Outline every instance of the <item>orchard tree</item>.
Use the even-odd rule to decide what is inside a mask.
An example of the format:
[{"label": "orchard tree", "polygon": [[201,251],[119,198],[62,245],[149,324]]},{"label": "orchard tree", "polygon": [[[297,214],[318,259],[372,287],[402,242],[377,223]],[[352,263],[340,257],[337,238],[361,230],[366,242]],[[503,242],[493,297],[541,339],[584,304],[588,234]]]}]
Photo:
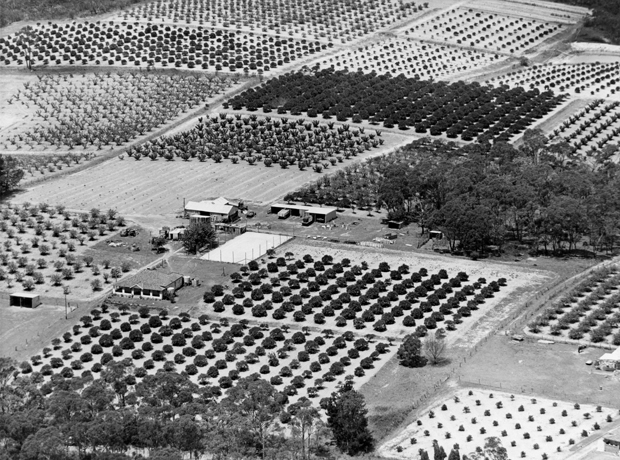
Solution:
[{"label": "orchard tree", "polygon": [[414,368],[417,367],[423,367],[427,361],[425,357],[421,356],[422,346],[420,339],[413,335],[407,335],[404,339],[397,353],[397,357],[401,365]]},{"label": "orchard tree", "polygon": [[503,447],[500,438],[496,437],[489,437],[485,439],[484,448],[469,454],[468,457],[471,460],[508,460],[507,449]]}]

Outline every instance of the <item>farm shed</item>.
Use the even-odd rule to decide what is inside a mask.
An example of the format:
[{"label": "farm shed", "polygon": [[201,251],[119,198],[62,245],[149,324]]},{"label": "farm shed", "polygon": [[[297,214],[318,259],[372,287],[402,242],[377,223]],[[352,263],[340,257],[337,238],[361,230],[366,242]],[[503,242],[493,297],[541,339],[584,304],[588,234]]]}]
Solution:
[{"label": "farm shed", "polygon": [[9,305],[29,308],[35,308],[42,303],[38,294],[22,292],[10,294]]},{"label": "farm shed", "polygon": [[316,222],[325,223],[329,222],[337,218],[337,208],[321,207],[309,207],[306,212],[313,217]]},{"label": "farm shed", "polygon": [[388,228],[393,229],[402,229],[404,226],[404,222],[402,221],[397,221],[391,220],[389,221],[388,222]]},{"label": "farm shed", "polygon": [[169,232],[169,238],[173,240],[178,240],[181,238],[185,231],[185,228],[175,228]]},{"label": "farm shed", "polygon": [[172,294],[183,286],[183,275],[176,273],[165,273],[147,269],[123,280],[117,283],[114,287],[114,293],[124,297],[136,297],[146,299],[150,299],[163,300],[166,294]]},{"label": "farm shed", "polygon": [[220,231],[231,234],[236,235],[240,235],[246,232],[247,228],[245,226],[230,224],[220,223],[216,223],[214,227],[216,231]]},{"label": "farm shed", "polygon": [[620,453],[620,433],[617,431],[609,433],[603,439],[604,452],[609,452],[613,453],[617,455]]},{"label": "farm shed", "polygon": [[430,231],[429,232],[429,238],[432,239],[436,239],[440,240],[443,239],[443,233],[440,231],[432,230]]},{"label": "farm shed", "polygon": [[224,198],[221,197],[214,200],[196,201],[190,201],[186,203],[185,208],[186,214],[190,214],[194,220],[200,216],[209,216],[211,221],[234,221],[238,219],[239,209],[237,205],[231,203]]},{"label": "farm shed", "polygon": [[289,204],[275,203],[271,205],[270,213],[276,214],[283,210],[289,210],[292,217],[293,216],[300,217],[311,207],[307,206],[294,204]]},{"label": "farm shed", "polygon": [[581,457],[585,460],[617,460],[619,457],[617,451],[607,450],[607,445],[603,443],[605,449],[604,451],[596,450],[589,453],[585,457]]},{"label": "farm shed", "polygon": [[606,353],[599,358],[596,363],[596,366],[602,370],[613,371],[620,368],[620,347],[611,353]]}]

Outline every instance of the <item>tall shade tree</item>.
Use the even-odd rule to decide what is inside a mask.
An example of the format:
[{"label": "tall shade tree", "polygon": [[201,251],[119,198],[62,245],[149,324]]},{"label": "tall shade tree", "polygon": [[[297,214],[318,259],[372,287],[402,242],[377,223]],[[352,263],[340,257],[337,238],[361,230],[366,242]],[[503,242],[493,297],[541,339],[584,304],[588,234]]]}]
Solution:
[{"label": "tall shade tree", "polygon": [[236,419],[240,437],[252,437],[250,444],[257,446],[257,454],[263,459],[274,440],[271,435],[277,428],[277,421],[286,401],[285,397],[266,381],[252,376],[239,380],[237,384],[227,391],[223,404],[226,410],[232,415],[236,415]]},{"label": "tall shade tree", "polygon": [[202,248],[205,247],[213,248],[217,246],[217,237],[214,229],[208,221],[191,222],[189,226],[185,231],[182,238],[183,247],[188,253],[195,254]]},{"label": "tall shade tree", "polygon": [[24,176],[24,172],[19,165],[18,161],[13,156],[0,155],[0,196],[4,196],[14,190]]},{"label": "tall shade tree", "polygon": [[372,452],[374,448],[375,441],[368,427],[367,412],[363,395],[353,389],[351,383],[347,382],[337,393],[333,393],[330,397],[322,401],[322,405],[327,415],[327,425],[332,431],[335,442],[340,451],[349,455],[354,455]]},{"label": "tall shade tree", "polygon": [[397,357],[399,360],[400,364],[406,367],[423,367],[426,363],[426,359],[421,355],[422,349],[422,345],[419,338],[410,334],[405,337],[397,353]]}]

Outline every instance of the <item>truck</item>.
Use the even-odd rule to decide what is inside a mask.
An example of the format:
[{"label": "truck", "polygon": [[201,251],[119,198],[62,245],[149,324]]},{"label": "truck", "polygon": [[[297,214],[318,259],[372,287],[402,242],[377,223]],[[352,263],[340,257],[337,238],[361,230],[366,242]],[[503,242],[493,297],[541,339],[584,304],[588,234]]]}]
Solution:
[{"label": "truck", "polygon": [[307,226],[311,225],[314,221],[314,217],[310,214],[309,213],[305,213],[302,219],[302,224],[303,226]]}]

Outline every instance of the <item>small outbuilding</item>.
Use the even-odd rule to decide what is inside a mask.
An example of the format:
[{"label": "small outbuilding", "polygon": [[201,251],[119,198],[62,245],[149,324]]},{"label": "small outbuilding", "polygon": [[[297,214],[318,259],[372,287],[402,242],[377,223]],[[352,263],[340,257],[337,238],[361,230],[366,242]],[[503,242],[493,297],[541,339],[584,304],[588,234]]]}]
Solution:
[{"label": "small outbuilding", "polygon": [[616,432],[613,432],[606,435],[603,440],[604,451],[613,453],[620,456],[620,433]]},{"label": "small outbuilding", "polygon": [[402,229],[404,226],[404,221],[398,221],[390,220],[387,222],[388,228],[393,229]]},{"label": "small outbuilding", "polygon": [[232,222],[239,218],[239,209],[237,205],[230,202],[224,198],[221,197],[214,200],[196,201],[188,201],[185,206],[185,213],[190,216],[194,220],[198,220],[202,217],[208,217],[211,222],[219,221]]},{"label": "small outbuilding", "polygon": [[185,232],[185,228],[175,228],[169,232],[169,238],[173,240],[180,240]]},{"label": "small outbuilding", "polygon": [[14,306],[30,308],[35,308],[42,303],[38,294],[33,293],[21,292],[10,294],[9,305]]},{"label": "small outbuilding", "polygon": [[431,239],[435,239],[439,240],[443,239],[443,232],[435,230],[430,230],[429,233],[429,238]]},{"label": "small outbuilding", "polygon": [[270,213],[277,214],[286,210],[290,211],[290,216],[299,217],[309,217],[309,222],[315,222],[326,223],[337,218],[337,208],[329,207],[316,207],[294,204],[289,204],[275,203],[271,205]]},{"label": "small outbuilding", "polygon": [[166,273],[154,270],[147,269],[120,281],[114,287],[114,293],[120,296],[127,297],[137,297],[143,299],[147,299],[162,300],[172,295],[184,285],[183,275],[176,273]]},{"label": "small outbuilding", "polygon": [[608,371],[612,371],[620,369],[620,347],[611,353],[606,353],[601,356],[596,362],[596,367],[602,370]]}]

